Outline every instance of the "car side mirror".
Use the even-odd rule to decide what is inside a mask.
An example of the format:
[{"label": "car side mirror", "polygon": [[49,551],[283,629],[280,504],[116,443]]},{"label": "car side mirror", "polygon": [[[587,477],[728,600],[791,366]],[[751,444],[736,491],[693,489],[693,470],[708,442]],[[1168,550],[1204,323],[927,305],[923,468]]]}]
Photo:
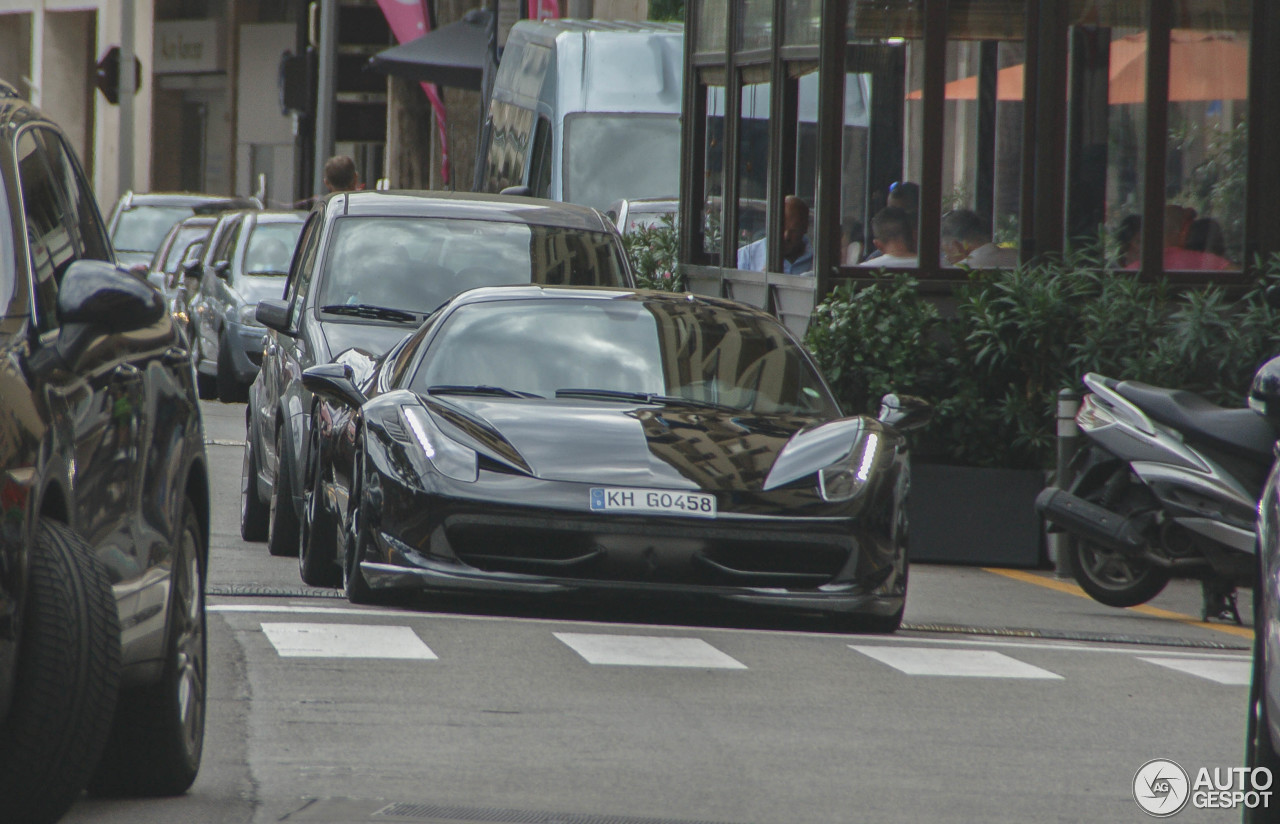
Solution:
[{"label": "car side mirror", "polygon": [[225,280],[228,278],[230,269],[230,262],[226,260],[216,262],[213,266],[213,273],[219,278]]},{"label": "car side mirror", "polygon": [[882,396],[878,419],[882,422],[900,431],[909,431],[923,427],[932,419],[933,413],[932,406],[926,401],[917,397],[890,393]]},{"label": "car side mirror", "polygon": [[76,324],[102,327],[113,332],[126,332],[151,326],[165,316],[166,310],[161,294],[149,282],[139,279],[130,272],[105,261],[82,259],[70,263],[59,288],[56,307],[59,320],[65,326]]},{"label": "car side mirror", "polygon": [[258,302],[255,311],[256,320],[268,328],[284,334],[292,336],[289,320],[289,305],[287,301],[279,299],[263,299]]},{"label": "car side mirror", "polygon": [[354,370],[347,364],[327,363],[310,367],[303,371],[302,380],[304,388],[316,395],[357,410],[367,401],[367,397],[354,384]]}]

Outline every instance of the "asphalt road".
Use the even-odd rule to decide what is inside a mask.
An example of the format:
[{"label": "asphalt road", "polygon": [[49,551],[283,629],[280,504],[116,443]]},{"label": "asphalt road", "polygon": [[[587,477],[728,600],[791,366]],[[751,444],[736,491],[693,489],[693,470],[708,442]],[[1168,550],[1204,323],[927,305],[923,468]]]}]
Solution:
[{"label": "asphalt road", "polygon": [[[211,675],[205,761],[193,790],[178,799],[79,802],[65,821],[101,824],[192,822],[480,822],[818,824],[841,822],[1135,822],[1149,820],[1132,798],[1134,775],[1150,759],[1171,758],[1190,772],[1242,764],[1250,630],[1196,622],[1198,585],[1177,581],[1150,605],[1129,611],[1104,608],[1049,572],[914,565],[904,630],[890,637],[835,634],[815,619],[675,610],[663,604],[544,605],[494,600],[421,600],[390,608],[360,608],[301,583],[294,563],[238,539],[238,504],[243,405],[205,404],[206,437],[215,477],[209,612]],[[1185,809],[1176,821],[1238,821],[1238,812]]]}]

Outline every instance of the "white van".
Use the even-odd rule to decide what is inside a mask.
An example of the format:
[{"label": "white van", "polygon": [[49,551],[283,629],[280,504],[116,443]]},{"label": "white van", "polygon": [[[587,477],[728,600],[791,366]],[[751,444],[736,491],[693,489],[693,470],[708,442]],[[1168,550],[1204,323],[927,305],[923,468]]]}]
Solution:
[{"label": "white van", "polygon": [[512,186],[527,186],[533,196],[592,206],[602,211],[619,199],[677,195],[679,187],[683,53],[683,25],[672,23],[576,20],[519,21],[512,27],[497,71],[479,153],[481,190],[495,193]]}]

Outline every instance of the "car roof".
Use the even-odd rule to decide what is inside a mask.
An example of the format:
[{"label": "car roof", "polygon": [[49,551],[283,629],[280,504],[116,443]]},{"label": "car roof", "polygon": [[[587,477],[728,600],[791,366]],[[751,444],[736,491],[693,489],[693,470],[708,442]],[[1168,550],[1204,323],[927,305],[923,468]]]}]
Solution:
[{"label": "car roof", "polygon": [[595,209],[575,204],[527,197],[477,193],[408,190],[340,192],[327,195],[324,200],[339,216],[411,216],[482,220],[598,231],[610,230],[603,218]]},{"label": "car roof", "polygon": [[244,214],[253,216],[257,223],[304,223],[307,213],[293,210],[245,210]]},{"label": "car roof", "polygon": [[762,317],[776,321],[772,315],[750,306],[726,299],[694,293],[592,286],[558,286],[534,284],[514,284],[508,285],[480,287],[465,291],[455,296],[449,303],[450,307],[509,300],[534,300],[572,299],[596,301],[626,299],[632,299],[658,303],[704,305]]}]

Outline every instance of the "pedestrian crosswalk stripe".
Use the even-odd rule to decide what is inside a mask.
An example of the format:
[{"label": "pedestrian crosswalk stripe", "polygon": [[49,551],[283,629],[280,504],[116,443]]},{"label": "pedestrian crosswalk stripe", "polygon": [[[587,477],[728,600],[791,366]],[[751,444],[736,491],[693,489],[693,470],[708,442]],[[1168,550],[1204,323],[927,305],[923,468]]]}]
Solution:
[{"label": "pedestrian crosswalk stripe", "polygon": [[402,659],[407,660],[435,660],[438,656],[407,626],[352,625],[325,623],[264,623],[260,627],[281,657]]},{"label": "pedestrian crosswalk stripe", "polygon": [[555,632],[554,636],[571,648],[589,663],[603,665],[669,667],[734,669],[746,669],[745,665],[698,638],[569,633]]},{"label": "pedestrian crosswalk stripe", "polygon": [[991,650],[944,649],[921,647],[897,647],[848,645],[854,650],[907,674],[914,675],[1024,679],[1062,679],[1060,675]]},{"label": "pedestrian crosswalk stripe", "polygon": [[1217,660],[1203,660],[1157,657],[1140,657],[1143,661],[1203,678],[1219,684],[1238,686],[1250,684],[1251,676],[1251,662],[1247,661],[1228,662]]}]

